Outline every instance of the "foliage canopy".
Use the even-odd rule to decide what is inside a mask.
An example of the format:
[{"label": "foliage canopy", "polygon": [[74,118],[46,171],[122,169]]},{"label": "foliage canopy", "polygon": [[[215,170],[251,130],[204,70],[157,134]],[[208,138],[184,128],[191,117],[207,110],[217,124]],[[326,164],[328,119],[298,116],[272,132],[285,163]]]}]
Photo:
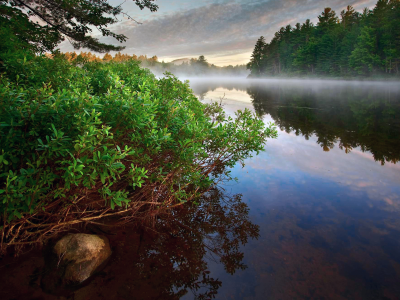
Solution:
[{"label": "foliage canopy", "polygon": [[[52,58],[17,55],[3,56],[5,73],[1,77],[0,90],[0,206],[3,222],[14,222],[13,226],[4,228],[12,231],[16,222],[22,228],[42,228],[43,224],[53,224],[57,227],[74,222],[89,221],[102,216],[129,212],[130,217],[144,216],[152,211],[175,206],[196,199],[222,178],[230,178],[229,168],[263,149],[267,137],[276,137],[276,130],[248,111],[238,111],[235,118],[225,116],[222,108],[216,104],[206,106],[194,96],[187,82],[183,83],[170,74],[159,80],[147,70],[141,69],[136,61],[131,60],[124,63],[96,62],[73,66],[63,57],[57,54]],[[81,215],[78,219],[71,212],[86,211],[87,206],[91,207],[90,213]],[[31,242],[33,234],[16,238]],[[37,239],[43,230],[35,230]]]},{"label": "foliage canopy", "polygon": [[[121,5],[113,6],[106,0],[0,0],[0,28],[9,30],[15,36],[38,52],[52,51],[58,44],[66,38],[71,42],[75,49],[87,48],[93,51],[100,52],[118,51],[124,49],[124,47],[111,45],[99,42],[99,40],[91,36],[92,29],[95,28],[104,36],[109,36],[114,38],[120,42],[126,41],[127,37],[122,34],[117,34],[108,29],[109,26],[118,22],[117,16],[122,14],[128,16],[123,11]],[[134,0],[135,4],[141,9],[147,8],[153,12],[157,10],[158,6],[154,4],[154,0]]]}]

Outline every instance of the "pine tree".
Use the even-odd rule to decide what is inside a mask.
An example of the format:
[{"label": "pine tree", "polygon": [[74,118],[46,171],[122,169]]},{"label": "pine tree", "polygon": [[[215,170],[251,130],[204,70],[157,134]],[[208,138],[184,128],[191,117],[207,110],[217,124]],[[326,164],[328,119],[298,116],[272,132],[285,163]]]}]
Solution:
[{"label": "pine tree", "polygon": [[325,8],[323,12],[318,17],[319,21],[317,25],[321,32],[325,32],[330,29],[337,24],[338,24],[339,20],[337,16],[336,15],[335,11],[328,7],[329,8]]},{"label": "pine tree", "polygon": [[314,38],[311,38],[308,43],[301,47],[300,47],[296,53],[294,53],[294,60],[293,65],[298,68],[299,72],[304,74],[305,73],[309,73],[314,74],[315,70],[316,57],[317,51],[317,46],[318,46]]},{"label": "pine tree", "polygon": [[370,75],[376,66],[378,66],[380,62],[379,56],[376,53],[376,38],[374,34],[374,30],[369,27],[365,27],[361,30],[361,34],[358,38],[356,47],[353,51],[349,59],[350,66],[360,75]]},{"label": "pine tree", "polygon": [[259,76],[261,75],[263,70],[262,65],[262,60],[264,53],[264,49],[266,45],[265,40],[265,39],[262,35],[257,41],[255,47],[251,56],[251,59],[247,66],[247,70],[248,68],[251,72],[251,76]]},{"label": "pine tree", "polygon": [[360,14],[356,12],[352,6],[350,4],[346,9],[341,12],[341,19],[342,19],[341,23],[345,29],[350,30],[352,26],[358,22]]}]

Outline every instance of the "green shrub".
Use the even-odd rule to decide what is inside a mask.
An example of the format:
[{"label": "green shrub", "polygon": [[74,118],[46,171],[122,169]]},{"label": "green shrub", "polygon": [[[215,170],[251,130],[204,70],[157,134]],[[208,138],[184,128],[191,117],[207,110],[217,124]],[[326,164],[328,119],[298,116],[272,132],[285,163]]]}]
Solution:
[{"label": "green shrub", "polygon": [[110,208],[134,206],[138,203],[156,203],[160,205],[177,205],[194,199],[207,189],[222,175],[229,176],[229,167],[263,149],[266,138],[277,136],[274,127],[267,127],[249,111],[238,111],[235,119],[225,117],[221,108],[217,105],[209,106],[201,103],[193,94],[187,83],[183,83],[170,74],[158,80],[147,70],[141,69],[136,62],[116,63],[88,63],[81,67],[69,65],[61,56],[56,58],[3,56],[4,64],[7,68],[0,79],[0,213],[9,221],[47,209],[48,205],[57,201],[66,205],[75,204],[83,198],[94,199],[101,198]]}]

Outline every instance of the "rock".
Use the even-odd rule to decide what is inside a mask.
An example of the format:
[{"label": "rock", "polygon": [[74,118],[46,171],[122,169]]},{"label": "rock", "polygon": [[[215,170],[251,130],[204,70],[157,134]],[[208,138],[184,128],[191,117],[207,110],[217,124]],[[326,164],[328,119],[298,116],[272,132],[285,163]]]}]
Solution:
[{"label": "rock", "polygon": [[102,236],[87,234],[70,234],[60,239],[48,253],[45,258],[45,268],[41,283],[42,288],[45,292],[56,295],[65,295],[83,286],[92,276],[103,268],[111,255],[111,251],[108,239]]}]

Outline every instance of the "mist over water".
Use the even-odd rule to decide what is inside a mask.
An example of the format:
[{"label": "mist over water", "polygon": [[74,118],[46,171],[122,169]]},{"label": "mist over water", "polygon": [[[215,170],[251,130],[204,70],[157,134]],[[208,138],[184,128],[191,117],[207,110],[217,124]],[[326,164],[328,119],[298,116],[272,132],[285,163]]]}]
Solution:
[{"label": "mist over water", "polygon": [[153,64],[149,64],[148,62],[144,61],[141,62],[141,66],[150,70],[155,76],[159,78],[164,77],[166,72],[169,72],[182,79],[186,78],[238,78],[242,79],[246,78],[250,75],[250,71],[246,69],[246,65],[238,65],[234,66],[230,65],[228,66],[220,67],[206,63],[200,64],[195,60],[194,61],[182,64],[167,63],[161,62],[163,63],[158,62]]},{"label": "mist over water", "polygon": [[385,91],[394,93],[398,95],[400,91],[400,81],[394,81],[354,80],[333,80],[328,78],[326,79],[306,79],[288,78],[284,79],[280,78],[259,79],[255,78],[246,78],[245,76],[231,77],[210,76],[202,77],[178,76],[181,81],[189,80],[193,90],[196,94],[200,93],[204,90],[212,91],[218,88],[225,88],[229,90],[233,89],[245,91],[250,87],[262,87],[269,88],[274,87],[299,89],[299,91],[310,90],[324,90],[328,91],[333,89],[342,88],[344,92],[349,89],[356,93],[371,92],[380,92]]},{"label": "mist over water", "polygon": [[318,138],[318,142],[325,152],[333,148],[336,142],[340,148],[345,148],[345,152],[350,152],[352,148],[359,147],[365,152],[371,152],[376,160],[397,162],[400,157],[400,142],[397,138],[400,131],[400,122],[397,117],[400,113],[400,82],[355,81],[279,79],[258,79],[245,80],[226,78],[214,78],[208,79],[190,78],[190,86],[201,101],[222,101],[228,109],[233,105],[238,109],[246,103],[251,104],[248,108],[252,109],[259,115],[271,119],[284,132],[289,133],[293,131],[296,135],[303,135],[306,139],[315,134]]},{"label": "mist over water", "polygon": [[260,238],[242,248],[247,269],[228,275],[220,264],[210,262],[211,276],[223,281],[217,298],[248,299],[362,299],[397,299],[400,294],[400,195],[400,88],[399,82],[274,79],[190,78],[190,86],[202,102],[219,101],[223,97],[222,103],[227,113],[232,114],[239,109],[251,109],[268,122],[274,122],[278,128],[279,134],[278,139],[267,141],[265,153],[246,161],[246,168],[236,167],[231,171],[240,181],[223,186],[229,194],[243,194],[243,200],[249,205],[251,221],[260,226]]}]

